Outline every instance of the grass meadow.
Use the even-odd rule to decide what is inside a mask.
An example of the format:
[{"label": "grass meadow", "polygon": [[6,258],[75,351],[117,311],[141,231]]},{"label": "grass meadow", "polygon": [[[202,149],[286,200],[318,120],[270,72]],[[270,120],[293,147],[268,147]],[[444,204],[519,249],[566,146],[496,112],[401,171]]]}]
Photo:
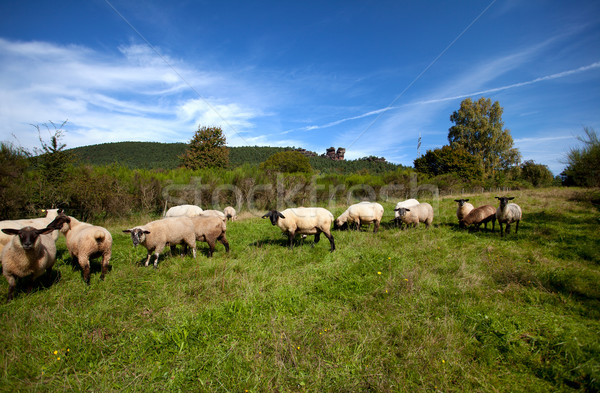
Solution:
[{"label": "grass meadow", "polygon": [[[501,239],[498,232],[460,230],[456,223],[456,204],[450,196],[438,201],[433,228],[402,231],[385,222],[376,235],[371,230],[334,232],[337,250],[331,254],[326,237],[313,247],[312,235],[290,251],[280,230],[256,214],[244,212],[241,220],[228,224],[229,255],[219,242],[213,259],[206,258],[207,245],[200,242],[198,259],[162,254],[158,270],[140,265],[146,254],[144,247],[133,248],[130,237],[121,230],[148,221],[151,217],[101,222],[114,236],[112,267],[104,282],[99,280],[100,262],[93,263],[91,286],[86,286],[67,252],[63,236],[58,240],[58,259],[51,277],[30,294],[20,290],[12,302],[0,304],[0,391],[189,392],[497,392],[600,391],[600,213],[590,191],[559,188],[511,192],[525,214],[518,233]],[[469,197],[474,205],[497,204],[493,193]],[[384,203],[386,222],[393,217],[393,203]],[[1,278],[0,295],[3,302],[9,285]],[[331,210],[336,216],[346,209],[341,205]]]}]

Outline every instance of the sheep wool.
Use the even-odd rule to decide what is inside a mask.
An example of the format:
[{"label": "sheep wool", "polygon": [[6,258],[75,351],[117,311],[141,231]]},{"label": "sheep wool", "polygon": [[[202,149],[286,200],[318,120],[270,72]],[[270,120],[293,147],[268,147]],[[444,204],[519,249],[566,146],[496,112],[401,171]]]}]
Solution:
[{"label": "sheep wool", "polygon": [[17,278],[21,278],[31,276],[31,280],[28,285],[30,290],[33,281],[47,271],[51,271],[56,259],[56,245],[50,234],[54,229],[49,227],[47,228],[39,229],[29,226],[22,228],[3,228],[2,233],[12,236],[11,240],[2,251],[2,272],[7,280],[9,285],[7,301],[12,300],[16,284]]},{"label": "sheep wool", "polygon": [[359,229],[362,224],[374,224],[374,234],[378,231],[382,217],[383,217],[384,209],[380,203],[364,201],[360,203],[351,205],[350,207],[335,220],[334,227],[336,228],[340,228],[345,224],[355,224],[355,228]]},{"label": "sheep wool", "polygon": [[71,257],[77,261],[82,270],[83,279],[86,284],[90,285],[90,260],[97,256],[102,256],[102,267],[100,279],[104,280],[106,274],[109,266],[112,253],[112,246],[113,240],[109,231],[102,227],[79,221],[75,218],[61,213],[57,217],[49,226],[59,229],[65,235],[67,248]]},{"label": "sheep wool", "polygon": [[492,233],[495,229],[496,213],[496,208],[490,205],[484,205],[474,209],[465,217],[458,223],[462,227],[466,227],[473,226],[478,229],[483,223],[486,230],[487,228],[487,223],[491,221],[492,223]]},{"label": "sheep wool", "polygon": [[426,227],[429,228],[433,220],[434,216],[433,208],[430,204],[426,203],[421,203],[417,205],[409,208],[400,207],[402,208],[396,208],[395,210],[399,215],[399,219],[408,226],[416,227],[421,223],[425,223]]},{"label": "sheep wool", "polygon": [[141,243],[148,251],[145,266],[148,266],[152,255],[155,255],[154,267],[157,268],[159,256],[167,245],[174,246],[178,244],[183,244],[192,248],[193,257],[196,258],[196,239],[195,230],[191,218],[187,217],[171,217],[150,222],[144,225],[122,231],[130,234],[134,247]]},{"label": "sheep wool", "polygon": [[[26,226],[30,226],[38,229],[42,229],[48,226],[53,220],[62,210],[60,209],[48,209],[41,211],[46,213],[45,217],[31,219],[9,220],[0,221],[0,229],[7,228],[19,229]],[[10,242],[13,236],[0,232],[0,263],[1,261],[2,249]],[[59,235],[59,230],[54,230],[51,235],[54,241],[56,242]]]},{"label": "sheep wool", "polygon": [[175,206],[167,210],[165,217],[178,217],[183,216],[188,217],[192,217],[200,215],[203,211],[199,206],[193,205],[181,205]]},{"label": "sheep wool", "polygon": [[332,253],[335,249],[334,237],[331,234],[331,227],[334,218],[333,214],[326,209],[318,207],[300,207],[298,208],[290,208],[280,212],[276,210],[271,211],[262,216],[262,218],[269,218],[273,226],[277,225],[281,229],[283,233],[288,235],[288,244],[290,249],[293,249],[293,241],[296,234],[307,235],[314,235],[314,244],[319,243],[321,232],[327,237],[330,242],[330,250]]},{"label": "sheep wool", "polygon": [[[515,234],[519,233],[518,232],[519,224],[522,218],[522,211],[519,205],[512,203],[507,202],[514,199],[513,197],[494,197],[500,201],[500,205],[496,212],[496,218],[500,226],[500,233],[502,238],[506,234],[510,233],[510,224],[516,223]],[[505,232],[503,232],[503,224],[506,224],[506,228]]]},{"label": "sheep wool", "polygon": [[227,219],[232,221],[236,220],[236,209],[231,206],[227,206],[224,210],[224,214],[225,214]]},{"label": "sheep wool", "polygon": [[191,218],[194,228],[196,239],[198,241],[206,242],[209,247],[208,257],[212,257],[215,247],[216,240],[217,241],[221,242],[225,247],[226,252],[229,252],[229,244],[226,237],[226,222],[221,217],[215,216],[205,216],[203,215]]},{"label": "sheep wool", "polygon": [[474,208],[474,206],[470,203],[468,203],[469,199],[456,199],[458,200],[453,200],[458,203],[456,214],[459,222],[471,212]]}]

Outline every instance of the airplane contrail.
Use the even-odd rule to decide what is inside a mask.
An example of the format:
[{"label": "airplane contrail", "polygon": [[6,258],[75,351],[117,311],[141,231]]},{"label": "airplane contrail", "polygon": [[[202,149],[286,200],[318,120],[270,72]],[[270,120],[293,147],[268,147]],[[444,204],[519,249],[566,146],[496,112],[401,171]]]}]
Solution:
[{"label": "airplane contrail", "polygon": [[[455,96],[419,101],[402,105],[402,106],[431,104],[454,100],[474,96],[502,91],[534,84],[541,82],[565,77],[590,70],[600,68],[600,62],[596,62],[589,65],[541,77],[536,78],[532,80],[508,85]],[[348,121],[359,119],[383,113],[391,110],[400,108],[400,106],[389,106],[387,107],[372,111],[359,115],[342,119],[321,125],[308,126],[293,131],[307,131],[331,127]],[[292,132],[290,131],[286,131],[285,133]]]}]

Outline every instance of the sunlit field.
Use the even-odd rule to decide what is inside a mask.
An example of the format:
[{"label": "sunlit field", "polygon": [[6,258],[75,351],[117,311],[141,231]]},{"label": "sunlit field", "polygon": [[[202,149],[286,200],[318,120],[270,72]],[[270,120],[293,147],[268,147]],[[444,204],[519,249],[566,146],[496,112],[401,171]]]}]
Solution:
[{"label": "sunlit field", "polygon": [[[11,303],[3,303],[9,287],[3,277],[0,283],[0,391],[86,391],[335,392],[496,391],[501,392],[600,391],[600,248],[599,211],[591,191],[560,188],[511,192],[524,212],[519,231],[501,239],[499,231],[471,231],[458,228],[452,196],[438,201],[423,198],[437,210],[432,227],[401,230],[391,224],[395,202],[382,203],[387,211],[378,234],[365,226],[362,231],[333,231],[337,250],[331,254],[325,237],[315,245],[311,236],[304,240],[297,238],[294,250],[287,249],[285,236],[258,212],[243,212],[240,220],[228,223],[229,255],[218,242],[213,259],[207,258],[207,244],[198,242],[198,258],[162,253],[158,269],[142,266],[147,250],[133,247],[123,230],[153,218],[100,221],[114,236],[112,268],[104,281],[100,281],[100,261],[93,263],[91,286],[84,285],[78,265],[71,262],[62,235],[58,243],[58,259],[53,272],[30,294],[20,287]],[[496,194],[470,195],[473,205],[497,204]],[[341,205],[332,210],[336,217],[347,208]]]}]

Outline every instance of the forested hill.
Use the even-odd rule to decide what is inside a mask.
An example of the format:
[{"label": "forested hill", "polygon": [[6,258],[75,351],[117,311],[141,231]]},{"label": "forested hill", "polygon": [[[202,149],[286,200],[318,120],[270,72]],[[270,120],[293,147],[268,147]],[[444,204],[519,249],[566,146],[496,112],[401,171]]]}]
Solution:
[{"label": "forested hill", "polygon": [[[135,142],[115,142],[74,148],[69,151],[74,153],[78,160],[83,163],[100,166],[117,163],[132,169],[176,169],[180,164],[179,156],[185,152],[187,144],[181,143]],[[396,169],[398,165],[385,162],[358,160],[334,161],[324,157],[310,157],[310,162],[313,168],[321,172],[328,173],[334,172],[345,173],[351,173],[366,170],[372,173],[378,173]],[[237,167],[245,164],[258,165],[277,152],[296,149],[291,147],[243,146],[245,147],[230,147],[230,167]]]}]

